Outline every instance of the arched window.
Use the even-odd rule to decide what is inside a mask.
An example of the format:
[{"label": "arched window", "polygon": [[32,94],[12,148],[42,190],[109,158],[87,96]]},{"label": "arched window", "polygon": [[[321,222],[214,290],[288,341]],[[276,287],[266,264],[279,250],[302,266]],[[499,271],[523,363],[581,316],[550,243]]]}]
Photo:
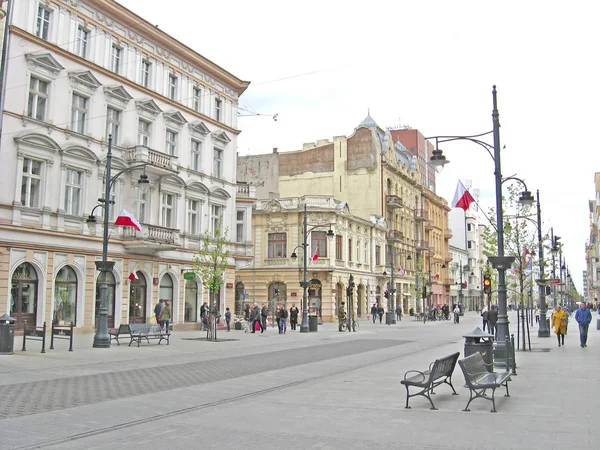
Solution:
[{"label": "arched window", "polygon": [[[114,327],[115,293],[116,291],[116,283],[114,275],[110,272],[106,272],[107,276],[106,283],[107,281],[107,325],[110,329]],[[102,274],[100,273],[97,278],[96,285],[96,293],[95,310],[96,326],[98,322],[98,317],[100,305],[100,290],[99,288],[101,281]]]},{"label": "arched window", "polygon": [[129,323],[135,324],[136,323],[146,323],[146,298],[147,286],[145,276],[141,271],[136,271],[137,279],[131,280],[130,287],[129,310]]},{"label": "arched window", "polygon": [[16,324],[17,328],[21,329],[25,320],[29,326],[36,326],[38,278],[34,268],[30,263],[23,263],[17,267],[12,276],[11,287],[11,301],[9,315],[16,319]]},{"label": "arched window", "polygon": [[172,308],[173,293],[173,283],[169,274],[164,274],[160,282],[159,291],[159,298],[165,301],[169,303]]},{"label": "arched window", "polygon": [[54,303],[54,321],[60,325],[66,325],[72,322],[76,326],[77,298],[77,278],[73,269],[68,266],[64,266],[58,273],[55,280]]},{"label": "arched window", "polygon": [[235,306],[234,310],[236,315],[241,315],[243,310],[244,310],[244,303],[246,296],[246,291],[245,286],[242,282],[238,282],[236,285],[236,289]]},{"label": "arched window", "polygon": [[184,316],[184,322],[197,322],[198,320],[197,306],[198,302],[198,283],[194,280],[186,280],[185,287],[185,296],[184,303],[185,301]]}]

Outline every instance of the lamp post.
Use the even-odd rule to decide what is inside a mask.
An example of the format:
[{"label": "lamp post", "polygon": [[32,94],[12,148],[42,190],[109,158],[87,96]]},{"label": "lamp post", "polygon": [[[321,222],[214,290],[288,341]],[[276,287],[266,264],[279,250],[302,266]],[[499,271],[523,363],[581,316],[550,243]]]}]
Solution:
[{"label": "lamp post", "polygon": [[[309,332],[308,311],[308,291],[309,283],[307,279],[307,264],[308,232],[324,225],[319,225],[313,226],[309,231],[308,226],[308,217],[307,206],[305,202],[303,210],[303,243],[296,248],[302,247],[304,255],[303,262],[303,281],[300,282],[300,285],[303,289],[302,316],[302,320],[300,328],[300,332],[303,333]],[[333,230],[329,229],[327,233],[328,239],[332,239],[334,235]],[[297,258],[297,255],[294,250],[291,255],[291,258]]]},{"label": "lamp post", "polygon": [[[494,163],[496,210],[497,248],[498,256],[488,258],[494,268],[498,270],[498,280],[497,293],[499,312],[497,326],[498,341],[497,346],[497,359],[507,363],[510,359],[507,346],[509,339],[509,323],[507,313],[507,296],[505,271],[510,268],[515,258],[504,254],[504,243],[502,191],[501,153],[499,127],[499,114],[497,106],[497,96],[496,87],[494,84],[492,93],[493,99],[493,109],[492,113],[493,123],[493,130],[482,134],[467,136],[436,136],[425,139],[435,139],[436,145],[429,163],[434,166],[438,172],[449,162],[438,147],[438,143],[461,140],[466,140],[477,144],[483,147],[493,159]],[[493,134],[493,146],[478,138],[489,134]]]},{"label": "lamp post", "polygon": [[[150,163],[142,163],[123,170],[111,177],[112,161],[112,135],[108,136],[108,148],[105,175],[105,187],[104,198],[99,200],[100,204],[95,207],[86,221],[89,227],[95,226],[96,220],[93,214],[94,210],[98,207],[102,207],[104,211],[103,235],[102,248],[102,261],[95,261],[95,266],[101,274],[101,280],[98,287],[100,296],[100,302],[96,332],[94,336],[93,343],[94,348],[110,348],[110,337],[108,333],[107,319],[108,313],[108,297],[107,274],[113,270],[115,263],[114,261],[108,261],[109,217],[110,219],[110,194],[112,186],[121,174],[143,167]],[[138,186],[142,188],[148,187],[149,183],[148,177],[144,173],[138,182]]]}]

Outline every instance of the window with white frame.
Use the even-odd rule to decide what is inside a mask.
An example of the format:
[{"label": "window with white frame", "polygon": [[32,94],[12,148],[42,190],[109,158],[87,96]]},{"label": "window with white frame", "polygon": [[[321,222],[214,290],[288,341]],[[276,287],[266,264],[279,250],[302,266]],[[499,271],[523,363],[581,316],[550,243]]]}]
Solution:
[{"label": "window with white frame", "polygon": [[369,244],[365,243],[364,248],[364,263],[367,264],[369,263],[368,250],[368,245]]},{"label": "window with white frame", "polygon": [[200,112],[201,108],[201,98],[202,92],[200,88],[196,86],[193,89],[193,100],[192,105],[194,110],[198,112]]},{"label": "window with white frame", "polygon": [[168,228],[174,228],[175,216],[175,195],[167,193],[162,193],[161,212],[161,226]]},{"label": "window with white frame", "polygon": [[147,191],[136,186],[134,189],[134,196],[133,200],[134,206],[134,212],[135,216],[140,223],[145,223],[147,220]]},{"label": "window with white frame", "polygon": [[108,141],[108,137],[112,135],[112,140],[113,144],[118,145],[119,140],[119,136],[121,117],[121,111],[111,107],[107,107],[106,137]]},{"label": "window with white frame", "polygon": [[214,116],[217,121],[221,121],[222,113],[222,106],[223,102],[222,99],[218,98],[216,98],[215,101],[215,116]]},{"label": "window with white frame", "polygon": [[168,129],[166,130],[165,151],[168,155],[177,156],[178,133]]},{"label": "window with white frame", "polygon": [[191,156],[190,160],[191,164],[191,169],[196,171],[200,171],[201,166],[202,152],[202,142],[195,140],[191,140]]},{"label": "window with white frame", "polygon": [[217,178],[221,178],[222,174],[222,166],[223,150],[216,147],[214,147],[213,150],[213,177]]},{"label": "window with white frame", "polygon": [[141,67],[141,83],[144,87],[148,88],[150,87],[151,77],[151,71],[152,65],[150,61],[148,60],[142,60]]},{"label": "window with white frame", "polygon": [[198,235],[199,229],[200,205],[200,201],[193,199],[188,199],[187,204],[187,233],[193,235]]},{"label": "window with white frame", "polygon": [[212,228],[211,228],[213,236],[216,235],[217,230],[221,230],[223,219],[223,206],[213,204],[211,207],[211,220]]},{"label": "window with white frame", "polygon": [[122,48],[117,44],[113,44],[111,48],[110,61],[110,70],[116,73],[120,73],[121,66]]},{"label": "window with white frame", "polygon": [[42,167],[42,162],[27,158],[23,158],[23,166],[21,184],[21,204],[26,207],[36,208],[40,207],[41,185],[42,177],[41,173]]},{"label": "window with white frame", "polygon": [[151,146],[151,123],[141,119],[139,119],[138,124],[138,145],[149,147]]},{"label": "window with white frame", "polygon": [[30,85],[28,103],[28,116],[37,120],[46,121],[49,87],[47,82],[32,76],[30,79]]},{"label": "window with white frame", "polygon": [[245,223],[244,225],[245,219],[245,211],[243,210],[237,210],[236,219],[236,242],[240,243],[245,241]]},{"label": "window with white frame", "polygon": [[83,172],[75,169],[67,168],[66,171],[65,196],[64,205],[64,210],[66,214],[79,215],[80,213],[80,206],[83,178]]},{"label": "window with white frame", "polygon": [[38,6],[38,11],[36,25],[36,36],[44,40],[48,40],[51,16],[51,11],[47,9],[42,6]]},{"label": "window with white frame", "polygon": [[87,115],[88,99],[78,94],[73,94],[72,103],[71,125],[71,129],[76,132],[84,134],[85,130],[85,123]]},{"label": "window with white frame", "polygon": [[80,24],[77,29],[76,38],[76,54],[82,58],[86,58],[87,56],[88,43],[89,35],[89,31]]},{"label": "window with white frame", "polygon": [[168,97],[172,100],[176,100],[177,90],[178,84],[178,80],[177,76],[173,74],[169,74],[168,79]]}]

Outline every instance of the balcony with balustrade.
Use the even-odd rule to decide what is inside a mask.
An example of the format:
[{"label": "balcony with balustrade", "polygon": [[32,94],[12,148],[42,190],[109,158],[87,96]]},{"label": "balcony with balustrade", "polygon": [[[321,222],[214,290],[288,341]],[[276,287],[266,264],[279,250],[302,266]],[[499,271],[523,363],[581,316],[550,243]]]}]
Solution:
[{"label": "balcony with balustrade", "polygon": [[452,230],[448,229],[447,229],[445,230],[444,231],[444,238],[447,239],[451,239],[453,237],[453,233]]},{"label": "balcony with balustrade", "polygon": [[427,241],[423,240],[415,240],[414,242],[414,246],[417,251],[429,251],[429,244]]},{"label": "balcony with balustrade", "polygon": [[387,208],[392,209],[399,209],[403,207],[403,203],[401,197],[400,197],[396,195],[388,195],[390,194],[386,195],[386,204]]},{"label": "balcony with balustrade", "polygon": [[395,242],[399,242],[404,240],[404,237],[402,232],[397,230],[391,230],[387,232],[387,240],[390,241]]},{"label": "balcony with balustrade", "polygon": [[176,158],[170,155],[154,150],[142,145],[128,148],[126,152],[126,158],[129,163],[133,165],[143,163],[147,163],[146,170],[147,172],[159,175],[164,175],[176,173],[177,170],[175,162]]},{"label": "balcony with balustrade", "polygon": [[428,211],[427,211],[423,209],[416,209],[415,212],[415,220],[418,221],[425,221],[429,219]]},{"label": "balcony with balustrade", "polygon": [[153,254],[160,251],[172,250],[178,248],[180,244],[180,230],[168,228],[147,224],[142,224],[142,230],[138,231],[132,227],[123,227],[123,239],[126,250],[134,253],[149,254]]}]

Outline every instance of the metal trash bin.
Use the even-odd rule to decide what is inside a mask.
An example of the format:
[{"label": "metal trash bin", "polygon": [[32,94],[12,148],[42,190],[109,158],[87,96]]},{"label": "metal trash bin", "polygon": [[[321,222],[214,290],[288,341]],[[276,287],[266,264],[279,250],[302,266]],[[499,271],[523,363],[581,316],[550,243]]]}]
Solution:
[{"label": "metal trash bin", "polygon": [[237,320],[234,324],[234,329],[237,330],[242,330],[242,323],[238,321]]},{"label": "metal trash bin", "polygon": [[309,315],[309,332],[317,332],[318,330],[318,322],[319,318],[318,315],[314,314],[316,315]]},{"label": "metal trash bin", "polygon": [[481,354],[485,363],[489,364],[488,371],[493,372],[493,362],[494,358],[493,351],[493,335],[486,332],[477,327],[476,329],[466,335],[462,335],[465,339],[464,354],[464,358],[478,352]]},{"label": "metal trash bin", "polygon": [[13,354],[14,343],[14,339],[15,323],[16,319],[12,317],[5,313],[4,315],[0,317],[0,355],[8,355]]}]

